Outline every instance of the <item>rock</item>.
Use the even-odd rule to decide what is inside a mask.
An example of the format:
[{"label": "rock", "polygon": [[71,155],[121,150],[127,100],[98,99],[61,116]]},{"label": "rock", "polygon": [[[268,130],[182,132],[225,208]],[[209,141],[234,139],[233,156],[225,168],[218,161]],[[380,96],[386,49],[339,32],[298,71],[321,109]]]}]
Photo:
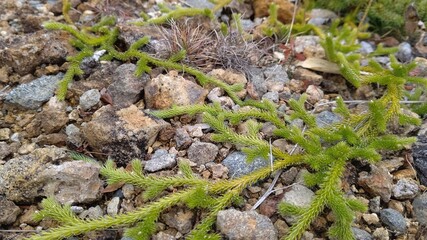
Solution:
[{"label": "rock", "polygon": [[114,106],[121,108],[128,107],[133,104],[140,100],[141,94],[144,88],[144,86],[149,79],[149,75],[145,73],[140,77],[135,77],[136,65],[130,63],[121,65],[114,71],[113,78],[113,82],[107,89],[108,93],[112,96]]},{"label": "rock", "polygon": [[318,25],[316,26],[326,25],[330,24],[333,20],[337,19],[338,17],[333,11],[325,9],[312,9],[310,14],[310,18],[308,22],[309,24]]},{"label": "rock", "polygon": [[306,94],[308,95],[307,101],[312,104],[314,104],[320,101],[324,96],[324,94],[322,90],[317,86],[313,85],[309,85],[306,90]]},{"label": "rock", "polygon": [[[320,44],[320,38],[317,36],[307,35],[305,36],[296,36],[295,38],[294,47],[294,51],[297,53],[305,53],[309,49],[311,57],[317,57],[321,58],[325,56],[325,54],[323,48]],[[305,56],[308,57],[310,56]]]},{"label": "rock", "polygon": [[404,158],[402,157],[399,157],[391,159],[386,159],[377,163],[378,168],[379,167],[382,167],[389,171],[390,172],[394,172],[398,169],[402,167],[405,163],[406,162]]},{"label": "rock", "polygon": [[413,198],[418,194],[419,190],[418,184],[414,181],[410,179],[401,179],[393,186],[392,193],[393,197],[400,200],[412,199]]},{"label": "rock", "polygon": [[319,128],[320,127],[327,127],[331,125],[332,124],[339,123],[342,119],[342,117],[330,111],[324,111],[316,115],[316,122]]},{"label": "rock", "polygon": [[362,214],[362,217],[365,222],[370,225],[377,225],[379,223],[379,219],[377,214],[375,213],[367,214],[369,213],[366,213]]},{"label": "rock", "polygon": [[37,137],[38,138],[33,139],[34,142],[40,146],[50,145],[59,146],[57,147],[65,146],[67,141],[67,137],[65,134],[61,133],[53,133],[51,134],[42,134]]},{"label": "rock", "polygon": [[382,227],[380,228],[376,228],[374,231],[372,235],[373,235],[374,239],[379,240],[389,240],[389,234],[388,230]]},{"label": "rock", "polygon": [[11,130],[8,128],[1,128],[0,131],[0,141],[5,141],[9,140],[11,134]]},{"label": "rock", "polygon": [[[61,31],[39,31],[29,34],[19,35],[13,38],[5,39],[0,48],[0,66],[7,66],[12,67],[15,72],[22,76],[26,74],[31,73],[39,66],[43,64],[62,64],[65,60],[72,48],[68,42],[69,34]],[[54,85],[49,87],[55,87]]]},{"label": "rock", "polygon": [[107,214],[111,216],[114,216],[118,214],[120,205],[120,198],[118,197],[114,197],[108,202],[107,207]]},{"label": "rock", "polygon": [[278,103],[279,101],[279,96],[278,92],[274,91],[275,92],[269,92],[265,93],[262,97],[262,99],[266,99],[272,101],[270,102]]},{"label": "rock", "polygon": [[98,104],[100,100],[101,96],[100,92],[96,89],[92,89],[85,92],[80,96],[79,103],[80,107],[85,111],[90,110],[90,109]]},{"label": "rock", "polygon": [[64,73],[60,73],[52,76],[43,76],[29,83],[25,83],[20,85],[12,90],[6,97],[6,103],[18,105],[18,106],[29,109],[36,109],[42,106],[43,103],[48,101],[54,94],[56,90],[58,82],[62,79]]},{"label": "rock", "polygon": [[27,125],[25,129],[28,137],[34,137],[38,136],[42,133],[48,134],[53,133],[59,132],[65,125],[68,121],[68,117],[66,111],[66,107],[64,102],[58,101],[56,97],[52,97],[47,104],[45,104],[42,111],[36,114],[36,117]]},{"label": "rock", "polygon": [[[163,232],[158,232],[154,237],[153,235],[153,240],[176,240],[175,236],[169,234],[162,231]],[[134,239],[130,239],[128,240],[132,240]]]},{"label": "rock", "polygon": [[[314,198],[314,192],[308,188],[302,185],[298,184],[296,184],[291,187],[289,191],[285,192],[282,199],[283,202],[294,205],[300,207],[308,207],[311,203]],[[289,216],[285,216],[285,219],[288,224],[295,224],[297,220],[297,216],[293,216],[287,215]]]},{"label": "rock", "polygon": [[277,15],[278,20],[285,24],[287,24],[291,22],[293,14],[294,9],[293,11],[294,5],[290,2],[286,1],[274,0],[254,0],[252,5],[254,10],[255,18],[260,18],[268,16],[269,14],[268,10],[271,3],[275,3],[277,5],[278,11],[278,17]]},{"label": "rock", "polygon": [[207,167],[211,170],[212,174],[212,178],[214,179],[218,179],[226,177],[227,173],[228,175],[228,170],[224,165],[220,164],[212,164]]},{"label": "rock", "polygon": [[375,197],[369,200],[369,210],[374,213],[379,213],[380,209],[380,204],[381,198],[378,196]]},{"label": "rock", "polygon": [[235,240],[242,239],[265,240],[274,240],[278,239],[277,233],[271,221],[268,217],[261,215],[254,211],[243,212],[233,209],[226,209],[218,212],[216,224],[218,230],[228,238],[226,239]]},{"label": "rock", "polygon": [[427,133],[426,135],[427,127],[425,122],[421,127],[421,129],[419,132],[417,137],[417,141],[413,144],[412,149],[412,154],[414,161],[413,165],[417,172],[417,175],[421,184],[427,186]]},{"label": "rock", "polygon": [[78,216],[82,219],[97,219],[103,217],[104,214],[103,211],[99,205],[98,205],[94,207],[91,207],[87,210],[84,211]]},{"label": "rock", "polygon": [[17,206],[13,202],[8,200],[4,197],[0,195],[0,226],[3,225],[8,225],[14,223],[21,212],[21,209]]},{"label": "rock", "polygon": [[[237,84],[241,84],[245,87],[248,81],[247,80],[244,74],[237,72],[231,69],[225,69],[227,70],[221,69],[214,69],[207,74],[222,81],[223,81],[230,85]],[[237,93],[239,97],[243,99],[246,95],[246,90],[244,89]]]},{"label": "rock", "polygon": [[198,85],[179,76],[176,71],[171,71],[166,75],[160,75],[148,81],[144,89],[145,97],[147,108],[158,109],[163,109],[170,108],[173,104],[181,106],[195,104],[199,103],[203,103],[208,91],[204,89]]},{"label": "rock", "polygon": [[4,159],[12,153],[10,146],[6,143],[6,142],[2,141],[0,143],[0,160],[3,160]]},{"label": "rock", "polygon": [[38,222],[33,219],[34,215],[38,210],[37,206],[33,205],[32,205],[29,207],[23,212],[19,218],[19,223],[24,223],[29,225],[36,226],[38,225]]},{"label": "rock", "polygon": [[122,188],[124,198],[127,199],[132,199],[135,194],[135,189],[134,185],[130,184],[125,184]]},{"label": "rock", "polygon": [[365,191],[374,196],[380,196],[382,201],[386,202],[390,201],[392,185],[393,180],[391,176],[388,171],[383,168],[376,167],[375,165],[371,165],[371,173],[363,172],[359,173],[358,183]]},{"label": "rock", "polygon": [[402,214],[397,211],[393,209],[388,208],[380,211],[380,215],[381,221],[385,224],[387,228],[400,234],[405,233],[406,233],[407,229],[405,218],[402,215]]},{"label": "rock", "polygon": [[371,235],[366,231],[365,230],[354,227],[352,227],[352,231],[356,240],[371,240],[373,239]]},{"label": "rock", "polygon": [[116,111],[111,105],[100,107],[92,116],[92,120],[81,127],[84,138],[92,148],[96,151],[102,152],[109,155],[119,163],[124,165],[129,161],[135,158],[142,159],[145,154],[145,150],[154,143],[156,137],[160,130],[170,125],[163,120],[151,117],[140,110],[134,105]]},{"label": "rock", "polygon": [[286,69],[281,65],[274,65],[263,69],[255,67],[251,67],[248,69],[249,73],[248,74],[250,78],[250,82],[254,87],[258,96],[262,96],[269,91],[276,91],[278,92],[283,90],[285,84],[289,82],[289,78],[286,72]]},{"label": "rock", "polygon": [[361,54],[367,55],[373,52],[374,50],[373,46],[368,42],[364,41],[361,41],[360,43],[360,47],[361,46],[359,50]]},{"label": "rock", "polygon": [[411,62],[414,58],[413,51],[412,53],[412,48],[410,44],[406,42],[402,42],[399,46],[398,48],[398,52],[395,55],[396,57],[400,62],[407,63]]},{"label": "rock", "polygon": [[234,152],[230,154],[222,161],[222,164],[228,168],[229,170],[228,176],[231,178],[236,178],[245,175],[263,167],[267,166],[269,163],[265,160],[261,158],[256,158],[251,164],[246,161],[247,157],[244,153],[240,152]]},{"label": "rock", "polygon": [[191,144],[192,140],[192,139],[188,133],[185,129],[186,128],[177,128],[176,131],[174,139],[176,143],[177,148],[185,148],[189,146]]},{"label": "rock", "polygon": [[323,77],[320,75],[312,71],[301,67],[297,67],[294,72],[293,74],[293,78],[303,81],[303,82],[307,84],[304,85],[312,85],[319,86],[323,80]]},{"label": "rock", "polygon": [[67,137],[67,141],[73,144],[74,146],[79,147],[83,144],[82,134],[81,133],[80,129],[73,124],[69,124],[65,129],[65,130]]},{"label": "rock", "polygon": [[8,199],[16,202],[29,203],[40,197],[54,196],[56,200],[62,203],[89,203],[95,201],[100,197],[100,193],[103,183],[99,178],[99,171],[100,167],[86,162],[78,161],[66,162],[60,165],[52,165],[52,162],[58,162],[66,158],[66,153],[64,149],[52,147],[40,148],[35,150],[30,154],[11,159],[4,164],[0,171],[0,194],[4,194]]},{"label": "rock", "polygon": [[190,6],[194,8],[205,8],[212,9],[216,6],[213,3],[207,0],[185,0],[184,2]]},{"label": "rock", "polygon": [[189,160],[198,164],[199,165],[206,164],[206,163],[214,161],[219,151],[219,149],[216,145],[212,143],[200,142],[195,142],[188,148],[187,153]]},{"label": "rock", "polygon": [[180,233],[184,234],[188,233],[192,229],[193,223],[195,219],[195,214],[191,211],[187,209],[183,208],[173,208],[173,209],[166,213],[162,214],[162,220],[170,227],[177,229]]},{"label": "rock", "polygon": [[415,198],[412,204],[415,217],[418,222],[423,225],[427,225],[427,193],[423,193]]},{"label": "rock", "polygon": [[[274,66],[266,67],[263,71],[265,78],[266,83],[267,81],[267,85],[269,84],[276,83],[285,84],[289,82],[289,78],[286,71],[285,67],[282,65],[272,65]],[[284,86],[280,87],[283,88],[283,87]],[[271,82],[273,83],[268,83]]]},{"label": "rock", "polygon": [[145,170],[149,172],[153,172],[174,167],[176,164],[176,154],[169,154],[166,150],[162,149],[160,149],[155,151],[150,160],[145,163],[144,170]]}]

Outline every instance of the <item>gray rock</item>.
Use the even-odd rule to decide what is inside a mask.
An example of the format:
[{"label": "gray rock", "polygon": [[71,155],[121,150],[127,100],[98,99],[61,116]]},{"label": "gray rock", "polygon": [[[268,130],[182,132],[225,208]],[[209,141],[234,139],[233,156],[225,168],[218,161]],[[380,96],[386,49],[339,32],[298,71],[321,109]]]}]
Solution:
[{"label": "gray rock", "polygon": [[390,208],[388,208],[380,211],[380,218],[384,225],[389,229],[398,233],[403,234],[401,233],[406,233],[407,229],[405,218],[402,215],[402,214],[395,210]]},{"label": "gray rock", "polygon": [[274,91],[275,92],[269,92],[265,93],[262,97],[262,99],[266,99],[271,101],[275,103],[278,103],[279,99],[279,95],[278,92]]},{"label": "gray rock", "polygon": [[378,57],[374,57],[373,59],[384,66],[387,66],[390,62],[390,58],[387,56],[376,56]]},{"label": "gray rock", "polygon": [[369,210],[374,213],[379,213],[380,209],[380,204],[381,200],[380,196],[377,196],[369,200]]},{"label": "gray rock", "polygon": [[320,39],[318,36],[314,36],[308,35],[306,36],[299,36],[295,37],[294,47],[294,51],[297,53],[301,53],[308,47],[321,47],[320,44]]},{"label": "gray rock", "polygon": [[14,203],[14,202],[8,200],[4,197],[0,196],[0,226],[3,225],[7,225],[11,224],[15,222],[18,216],[21,212],[21,209],[17,206]]},{"label": "gray rock", "polygon": [[103,217],[104,214],[102,208],[98,205],[94,207],[91,207],[87,210],[83,211],[79,216],[80,218],[85,219],[97,219]]},{"label": "gray rock", "polygon": [[198,164],[199,165],[214,161],[219,151],[219,149],[216,145],[212,143],[200,142],[195,142],[188,148],[187,152],[189,160]]},{"label": "gray rock", "polygon": [[159,131],[170,124],[161,119],[157,119],[145,114],[142,110],[138,109],[134,104],[129,107],[121,109],[117,111],[111,105],[100,107],[92,116],[92,120],[81,127],[84,138],[93,149],[110,155],[120,165],[124,165],[134,158],[142,159],[145,154],[145,149],[153,144]]},{"label": "gray rock", "polygon": [[247,157],[244,153],[240,152],[234,152],[230,154],[222,161],[222,164],[228,168],[229,170],[228,176],[231,178],[236,178],[240,176],[245,175],[254,171],[258,169],[266,166],[269,164],[267,160],[260,158],[256,158],[251,164],[246,161]]},{"label": "gray rock", "polygon": [[6,103],[15,104],[24,108],[31,109],[36,109],[42,106],[43,103],[48,101],[54,94],[57,87],[58,82],[62,79],[64,73],[60,73],[52,76],[43,76],[28,83],[20,85],[11,91],[6,97]]},{"label": "gray rock", "polygon": [[269,218],[263,215],[259,214],[255,211],[251,211],[243,212],[233,209],[226,209],[218,212],[216,224],[218,230],[228,238],[226,239],[235,240],[242,239],[265,240],[274,240],[278,239],[277,233],[275,229],[273,224]]},{"label": "gray rock", "polygon": [[132,197],[133,197],[135,193],[135,189],[134,185],[130,184],[125,184],[122,188],[124,198],[127,199],[132,199]]},{"label": "gray rock", "polygon": [[285,67],[282,65],[273,65],[273,66],[265,68],[264,71],[265,81],[270,81],[277,82],[288,83],[289,82],[289,78],[286,71]]},{"label": "gray rock", "polygon": [[169,154],[166,150],[162,149],[160,149],[155,151],[150,160],[145,163],[144,170],[145,170],[149,172],[153,172],[174,167],[176,164],[176,154]]},{"label": "gray rock", "polygon": [[176,240],[175,236],[169,234],[162,231],[160,232],[158,232],[154,237],[153,235],[153,240]]},{"label": "gray rock", "polygon": [[190,7],[197,8],[204,8],[213,9],[215,5],[211,2],[207,0],[185,0],[185,3],[189,5]]},{"label": "gray rock", "polygon": [[96,89],[92,89],[83,93],[83,95],[81,95],[79,100],[79,104],[82,108],[82,109],[86,111],[97,105],[99,103],[101,96],[100,92]]},{"label": "gray rock", "polygon": [[11,131],[9,128],[1,128],[0,131],[0,141],[5,141],[10,139]]},{"label": "gray rock", "polygon": [[419,223],[423,225],[427,225],[427,193],[423,193],[415,198],[412,204],[415,217]]},{"label": "gray rock", "polygon": [[177,128],[176,131],[174,139],[176,143],[177,148],[183,148],[187,147],[192,143],[192,139],[189,134],[185,129],[186,128]]},{"label": "gray rock", "polygon": [[0,142],[0,160],[2,160],[6,158],[6,157],[12,153],[11,150],[10,146],[5,142],[1,141],[3,142]]},{"label": "gray rock", "polygon": [[360,42],[361,48],[359,49],[360,53],[361,53],[366,55],[373,52],[374,50],[373,46],[369,43],[365,41],[362,41]]},{"label": "gray rock", "polygon": [[195,219],[195,214],[190,210],[183,208],[174,208],[169,211],[163,214],[162,215],[162,220],[170,227],[177,229],[180,233],[184,234],[188,233],[192,229],[193,223]]},{"label": "gray rock", "polygon": [[67,125],[66,129],[65,129],[67,137],[67,141],[78,147],[82,145],[83,143],[82,135],[80,129],[73,124],[68,124],[70,125]]},{"label": "gray rock", "polygon": [[114,197],[108,202],[107,207],[107,214],[111,216],[117,215],[119,211],[120,203],[120,198],[118,197]]},{"label": "gray rock", "polygon": [[399,49],[398,51],[395,55],[398,60],[404,63],[408,63],[413,60],[414,56],[413,54],[411,45],[407,42],[403,42],[399,45]]},{"label": "gray rock", "polygon": [[70,208],[73,213],[77,214],[81,214],[84,210],[84,208],[80,206],[71,206]]},{"label": "gray rock", "polygon": [[144,73],[140,78],[135,76],[136,65],[130,63],[128,64],[124,64],[118,67],[115,71],[113,75],[113,82],[107,89],[108,93],[112,96],[114,106],[121,108],[128,107],[133,104],[140,100],[141,94],[144,88],[144,86],[149,79],[149,75]]},{"label": "gray rock", "polygon": [[325,25],[329,24],[338,17],[333,11],[325,9],[312,9],[310,15],[311,17],[308,22],[310,24],[316,25],[318,26]]},{"label": "gray rock", "polygon": [[[292,186],[290,190],[284,193],[282,200],[283,202],[294,205],[300,207],[308,207],[311,203],[314,198],[314,192],[308,188],[302,185],[298,184]],[[295,224],[297,220],[297,216],[293,216],[287,215],[289,216],[285,216],[285,219],[288,224]]]},{"label": "gray rock", "polygon": [[400,200],[412,199],[413,198],[418,194],[419,190],[418,184],[414,181],[409,179],[400,179],[393,187],[392,192],[392,196]]},{"label": "gray rock", "polygon": [[423,124],[417,138],[417,141],[413,144],[412,149],[412,154],[414,161],[414,167],[417,171],[417,175],[421,184],[427,186],[427,136],[426,131],[427,129],[426,124]]},{"label": "gray rock", "polygon": [[367,231],[354,227],[352,227],[352,231],[356,240],[372,240],[373,238]]},{"label": "gray rock", "polygon": [[323,111],[316,116],[316,122],[319,127],[326,127],[332,124],[340,122],[342,120],[341,116],[338,115],[330,111]]},{"label": "gray rock", "polygon": [[250,67],[248,70],[249,81],[253,84],[259,96],[263,95],[269,91],[278,91],[282,90],[285,84],[289,82],[289,78],[287,74],[286,69],[281,65],[274,65],[263,69],[255,67]]},{"label": "gray rock", "polygon": [[100,167],[86,162],[78,161],[65,162],[60,165],[52,165],[51,162],[57,162],[65,160],[67,156],[65,149],[53,147],[35,149],[31,154],[21,156],[8,160],[0,169],[0,194],[4,194],[8,199],[16,202],[27,203],[32,203],[36,198],[41,197],[53,196],[58,201],[62,203],[89,203],[99,199],[101,190],[103,185],[103,181],[99,179],[99,171]]}]

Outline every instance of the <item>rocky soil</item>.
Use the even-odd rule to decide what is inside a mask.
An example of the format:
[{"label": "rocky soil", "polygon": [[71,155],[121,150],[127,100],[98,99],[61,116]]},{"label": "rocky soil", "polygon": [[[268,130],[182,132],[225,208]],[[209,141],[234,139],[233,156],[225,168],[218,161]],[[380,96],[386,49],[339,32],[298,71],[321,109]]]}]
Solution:
[{"label": "rocky soil", "polygon": [[[238,146],[216,143],[210,140],[211,129],[197,117],[181,116],[166,121],[148,115],[150,109],[166,109],[174,104],[183,105],[218,102],[224,107],[233,108],[234,102],[218,88],[203,88],[196,83],[193,77],[174,71],[155,69],[149,74],[135,77],[136,62],[102,61],[90,58],[81,65],[85,73],[70,85],[65,101],[57,101],[55,91],[67,68],[66,57],[77,52],[69,43],[69,33],[43,30],[42,23],[47,20],[63,21],[61,0],[2,0],[0,6],[0,239],[20,239],[55,226],[54,222],[46,220],[35,222],[31,215],[40,208],[40,200],[51,195],[59,202],[71,204],[73,211],[81,217],[87,219],[127,212],[144,205],[141,189],[128,185],[109,187],[99,175],[100,166],[86,162],[70,160],[69,151],[74,151],[94,157],[102,161],[108,158],[114,159],[118,166],[124,167],[134,158],[142,159],[146,173],[165,176],[176,174],[178,161],[187,161],[200,177],[213,180],[237,177],[269,164],[260,158],[249,164]],[[277,104],[282,112],[288,111],[287,101],[306,93],[319,124],[327,125],[341,119],[331,111],[333,104],[325,104],[338,95],[348,99],[364,100],[377,96],[375,86],[353,90],[337,72],[336,66],[324,61],[325,55],[317,36],[297,36],[287,45],[264,38],[257,46],[244,50],[238,45],[232,46],[234,52],[243,53],[235,59],[226,57],[220,61],[209,61],[209,54],[193,59],[204,72],[230,84],[241,83],[246,85],[240,96],[258,99],[268,99]],[[375,165],[356,163],[349,165],[343,184],[345,192],[367,203],[370,211],[356,215],[353,230],[357,239],[427,239],[427,195],[424,191],[427,184],[426,124],[419,128],[398,129],[406,135],[418,135],[419,141],[411,149],[384,155],[384,160]],[[272,178],[250,187],[243,192],[245,202],[242,206],[225,210],[218,215],[216,229],[227,239],[277,239],[284,236],[296,219],[279,216],[275,210],[277,202],[284,201],[303,206],[309,204],[314,194],[313,190],[305,186],[301,178],[306,169],[291,167],[282,173],[273,193],[255,210],[251,209],[271,184]],[[71,19],[80,24],[89,24],[101,15],[113,14],[117,16],[121,35],[119,43],[125,47],[146,34],[152,36],[148,51],[157,56],[165,55],[161,28],[133,26],[129,21],[137,18],[141,9],[155,16],[159,11],[154,1],[112,0],[103,2],[72,0]],[[182,208],[175,208],[163,214],[158,224],[158,233],[152,238],[157,240],[184,239],[199,218],[198,213]],[[231,11],[242,13],[242,23],[246,31],[254,32],[267,13],[263,1],[245,2],[235,1],[217,17],[225,21],[229,20]],[[427,61],[412,43],[392,41],[391,45],[399,46],[398,59],[404,63],[415,59],[419,64],[413,75],[427,76]],[[303,239],[326,239],[326,231],[333,219],[326,211],[304,235]],[[73,239],[122,239],[123,228],[93,233]],[[311,17],[311,23],[322,25],[337,17],[334,13],[326,10],[316,10]],[[187,6],[213,8],[208,1],[169,1]],[[280,20],[288,22],[292,13],[292,5],[287,3],[280,7]],[[371,53],[377,45],[374,41],[361,42],[361,53]],[[279,139],[271,143],[286,150],[293,147]],[[265,136],[272,136],[272,126],[264,124],[262,131]],[[386,66],[389,62],[388,57],[377,57],[378,61]]]}]

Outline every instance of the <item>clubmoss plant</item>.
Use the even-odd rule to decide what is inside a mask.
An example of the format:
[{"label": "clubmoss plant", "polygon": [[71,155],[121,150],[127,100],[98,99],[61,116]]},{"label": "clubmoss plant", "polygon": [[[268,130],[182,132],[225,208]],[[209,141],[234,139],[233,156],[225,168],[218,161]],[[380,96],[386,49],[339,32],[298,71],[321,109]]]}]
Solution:
[{"label": "clubmoss plant", "polygon": [[[324,127],[319,127],[313,114],[307,110],[305,104],[307,96],[303,94],[298,100],[292,98],[288,103],[293,113],[287,115],[277,110],[277,106],[269,101],[240,100],[236,93],[242,89],[241,85],[230,85],[211,77],[196,69],[180,63],[185,56],[185,50],[179,51],[166,60],[159,59],[139,50],[150,40],[147,36],[133,43],[124,53],[115,49],[114,44],[119,32],[110,22],[93,28],[88,32],[78,31],[71,25],[52,22],[44,24],[47,29],[68,31],[74,38],[73,44],[82,51],[72,58],[71,66],[67,73],[65,87],[75,74],[81,74],[79,64],[84,57],[92,55],[95,50],[105,50],[104,59],[117,59],[123,61],[135,60],[137,64],[136,74],[150,71],[151,66],[156,66],[183,71],[194,76],[201,85],[210,84],[220,87],[238,106],[232,110],[222,108],[219,103],[203,104],[188,106],[175,106],[170,109],[147,112],[163,119],[185,114],[202,114],[204,122],[210,125],[215,132],[211,137],[213,141],[229,143],[243,146],[242,151],[246,153],[249,162],[258,157],[275,159],[271,166],[265,167],[238,178],[213,181],[199,178],[192,171],[190,166],[184,162],[179,162],[179,174],[171,177],[152,176],[144,174],[141,160],[132,160],[132,171],[116,168],[112,160],[108,160],[101,169],[101,174],[106,177],[108,183],[130,183],[143,189],[143,196],[147,203],[142,207],[126,213],[89,220],[83,220],[74,215],[68,205],[62,206],[50,198],[42,201],[42,210],[35,215],[36,220],[48,218],[58,221],[60,226],[30,237],[34,240],[60,239],[97,230],[120,227],[128,227],[124,234],[134,239],[149,239],[156,231],[155,224],[162,213],[171,208],[179,206],[200,210],[206,213],[185,238],[190,240],[209,239],[222,239],[213,229],[218,212],[242,200],[241,194],[244,189],[271,176],[275,171],[284,169],[290,166],[303,165],[310,170],[304,177],[306,185],[317,191],[309,207],[302,208],[283,202],[279,204],[278,213],[285,215],[296,215],[298,219],[284,238],[290,240],[299,239],[315,219],[327,209],[331,210],[335,220],[328,232],[331,238],[346,240],[354,238],[350,227],[355,217],[355,211],[366,211],[367,207],[353,197],[343,192],[341,182],[346,166],[352,161],[356,160],[374,163],[382,159],[380,150],[399,150],[415,141],[415,138],[399,137],[390,133],[388,126],[396,124],[420,124],[419,118],[406,115],[400,102],[404,96],[404,85],[409,82],[423,85],[427,84],[427,79],[407,76],[414,64],[402,65],[391,55],[391,69],[385,68],[373,61],[363,70],[367,73],[362,76],[359,61],[362,56],[353,52],[359,48],[355,40],[367,34],[345,25],[341,27],[336,23],[328,34],[317,28],[329,60],[339,64],[342,75],[356,88],[368,84],[378,84],[384,86],[383,95],[371,101],[365,112],[351,113],[340,96],[336,100],[335,113],[342,116],[343,121]],[[272,123],[276,128],[273,139],[284,139],[299,146],[301,150],[295,155],[272,146],[260,133],[262,123]],[[247,121],[248,131],[244,134],[236,132],[237,124]],[[296,119],[302,120],[305,125],[304,131],[290,123]],[[88,160],[85,156],[75,155],[75,158]]]}]

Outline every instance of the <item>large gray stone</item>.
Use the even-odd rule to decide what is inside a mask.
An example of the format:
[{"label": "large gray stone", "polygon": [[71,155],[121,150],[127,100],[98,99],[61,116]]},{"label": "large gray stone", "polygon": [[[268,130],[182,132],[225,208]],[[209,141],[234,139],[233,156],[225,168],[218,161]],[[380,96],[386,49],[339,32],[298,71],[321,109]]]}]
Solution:
[{"label": "large gray stone", "polygon": [[20,85],[11,91],[6,97],[6,103],[18,105],[18,106],[29,109],[36,109],[42,106],[43,103],[48,101],[54,94],[57,87],[58,82],[62,79],[64,73],[58,73],[60,74],[49,76],[43,76],[28,83]]},{"label": "large gray stone", "polygon": [[267,166],[269,163],[264,159],[260,158],[256,158],[253,162],[249,163],[246,161],[247,157],[244,153],[240,152],[234,152],[230,154],[222,161],[222,164],[226,166],[229,170],[228,174],[230,178],[236,178],[240,176],[245,175],[263,167]]}]

